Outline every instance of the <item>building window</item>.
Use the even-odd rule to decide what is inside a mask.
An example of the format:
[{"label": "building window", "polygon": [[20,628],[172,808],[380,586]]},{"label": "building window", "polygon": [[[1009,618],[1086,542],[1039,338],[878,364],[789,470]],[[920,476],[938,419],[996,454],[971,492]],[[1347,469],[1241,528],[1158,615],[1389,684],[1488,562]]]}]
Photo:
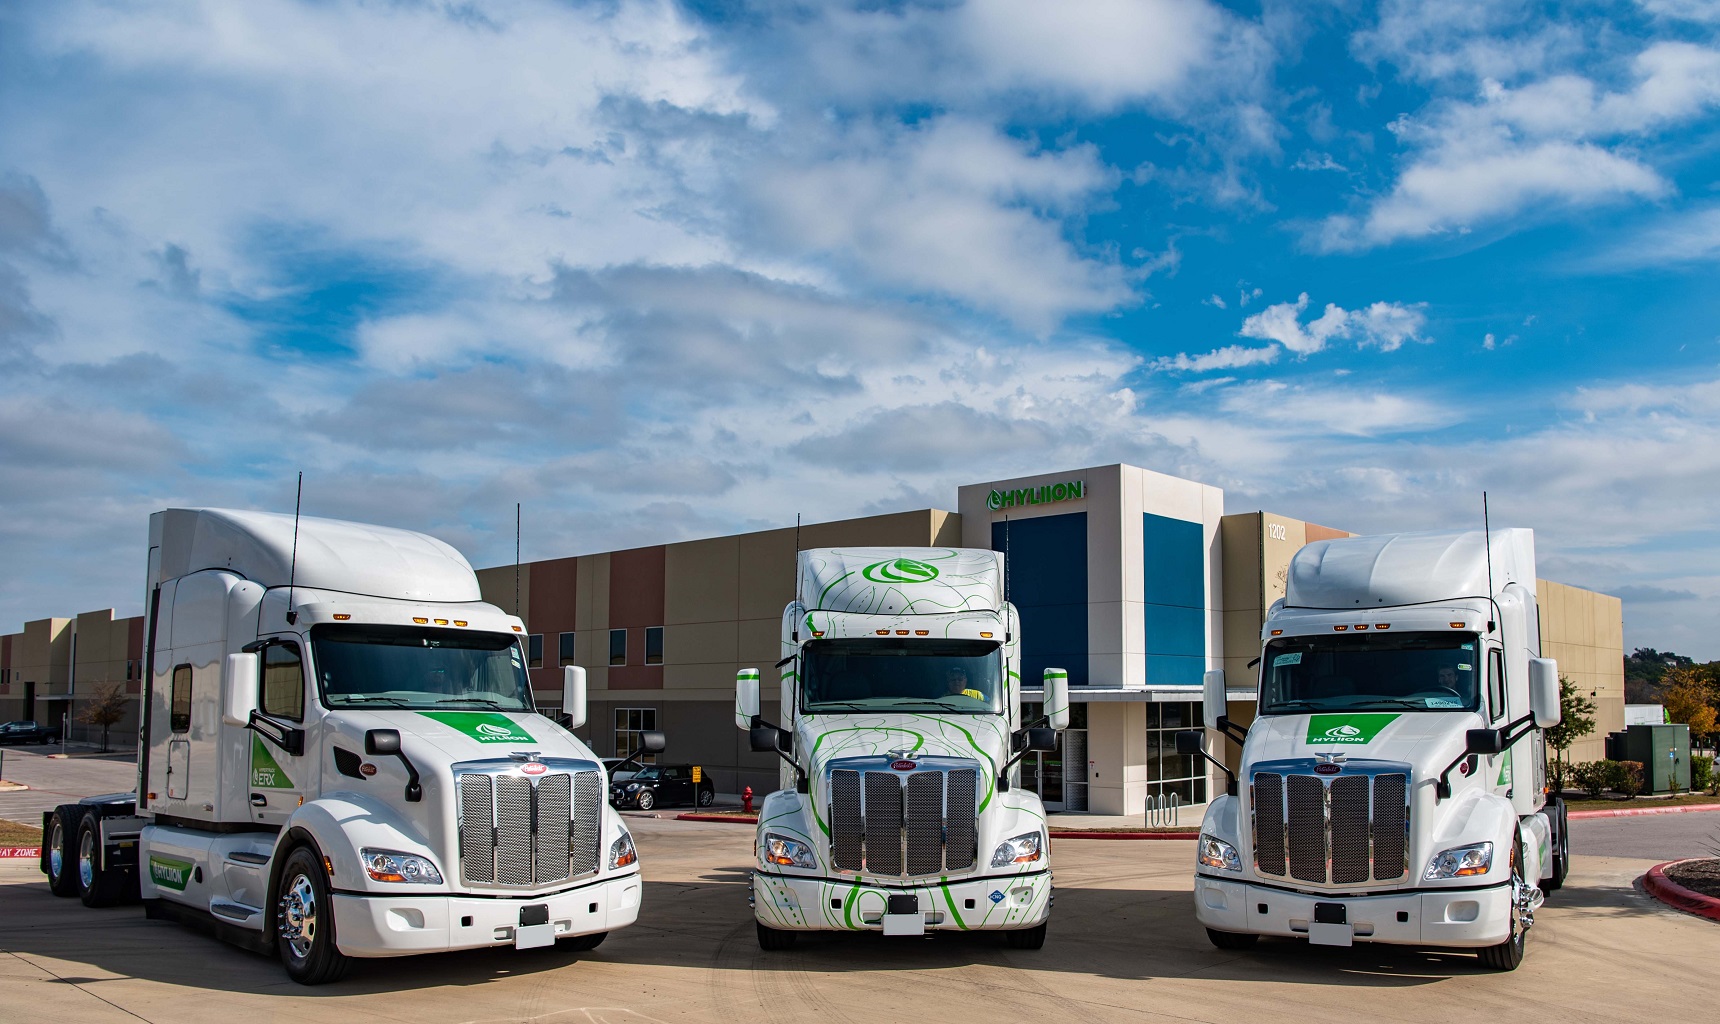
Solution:
[{"label": "building window", "polygon": [[261,705],[264,715],[298,721],[303,721],[304,685],[301,654],[297,643],[285,642],[270,644],[264,650]]},{"label": "building window", "polygon": [[541,668],[543,663],[543,634],[532,634],[527,636],[528,654],[527,663],[529,668]]},{"label": "building window", "polygon": [[645,664],[650,665],[663,665],[663,643],[664,627],[657,627],[647,627],[645,631]]},{"label": "building window", "polygon": [[1204,803],[1207,799],[1206,761],[1195,755],[1177,755],[1175,737],[1178,731],[1202,727],[1201,704],[1192,702],[1147,703],[1146,768],[1148,796],[1155,797],[1175,795],[1182,806]]},{"label": "building window", "polygon": [[560,666],[567,666],[575,663],[575,648],[576,632],[560,632],[558,639],[558,657]]},{"label": "building window", "polygon": [[627,662],[627,631],[623,629],[611,629],[609,633],[609,666],[624,666]]},{"label": "building window", "polygon": [[193,673],[191,665],[185,664],[174,667],[171,688],[170,719],[170,731],[176,733],[184,733],[190,730],[192,714],[191,710]]},{"label": "building window", "polygon": [[[616,708],[614,712],[615,718],[615,756],[626,758],[641,747],[641,736],[643,732],[657,729],[657,708]],[[644,763],[655,763],[655,754],[643,754],[639,760]]]}]

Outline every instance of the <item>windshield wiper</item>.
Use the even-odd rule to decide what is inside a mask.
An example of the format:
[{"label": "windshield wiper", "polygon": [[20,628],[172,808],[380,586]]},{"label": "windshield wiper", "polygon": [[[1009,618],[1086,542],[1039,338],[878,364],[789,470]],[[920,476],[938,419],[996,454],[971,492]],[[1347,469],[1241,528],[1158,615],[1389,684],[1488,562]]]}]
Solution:
[{"label": "windshield wiper", "polygon": [[1312,709],[1324,706],[1317,701],[1302,699],[1275,702],[1269,706],[1271,711],[1290,708]]},{"label": "windshield wiper", "polygon": [[[1354,707],[1365,707],[1371,705],[1388,705],[1419,709],[1425,709],[1429,707],[1425,700],[1419,701],[1402,698],[1371,698]],[[1440,710],[1451,710],[1451,708],[1443,708]]]},{"label": "windshield wiper", "polygon": [[349,695],[331,698],[345,704],[385,702],[398,706],[409,706],[411,702],[398,698],[385,696],[367,695]]},{"label": "windshield wiper", "polygon": [[836,708],[863,711],[877,710],[874,706],[853,702],[829,701],[831,702],[815,702],[809,705],[807,709],[808,713],[818,713],[832,708]]},{"label": "windshield wiper", "polygon": [[478,703],[485,704],[498,709],[505,709],[502,704],[492,699],[473,697],[451,697],[437,700],[436,704],[459,703]]}]

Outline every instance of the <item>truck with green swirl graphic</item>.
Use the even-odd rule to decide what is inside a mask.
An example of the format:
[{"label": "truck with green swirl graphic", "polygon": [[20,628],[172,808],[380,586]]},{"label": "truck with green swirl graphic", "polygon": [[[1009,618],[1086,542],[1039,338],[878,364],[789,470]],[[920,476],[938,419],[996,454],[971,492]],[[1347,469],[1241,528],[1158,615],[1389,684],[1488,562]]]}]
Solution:
[{"label": "truck with green swirl graphic", "polygon": [[840,548],[800,552],[795,599],[783,611],[779,673],[781,722],[760,717],[760,669],[742,669],[737,676],[735,715],[755,751],[775,751],[782,761],[782,788],[763,799],[757,827],[751,897],[760,946],[787,949],[802,931],[872,931],[905,936],[938,931],[997,930],[1018,949],[1042,947],[1053,896],[1045,811],[1036,794],[1017,786],[1017,764],[1028,751],[1056,749],[1057,733],[1068,724],[1067,673],[1045,669],[1042,717],[1023,721],[1018,614],[1005,598],[1002,553],[968,549]]},{"label": "truck with green swirl graphic", "polygon": [[[1560,888],[1570,864],[1564,804],[1546,785],[1544,730],[1558,724],[1561,713],[1557,666],[1542,656],[1532,531],[1512,530],[1394,534],[1319,541],[1299,549],[1290,565],[1286,596],[1271,607],[1263,626],[1257,717],[1246,732],[1228,720],[1223,672],[1207,674],[1204,724],[1242,743],[1240,770],[1206,812],[1198,845],[1194,892],[1197,918],[1220,949],[1243,949],[1263,934],[1329,945],[1378,942],[1471,950],[1492,970],[1515,969],[1544,893]],[[1203,753],[1204,734],[1197,730],[1177,736],[1180,753]]]}]

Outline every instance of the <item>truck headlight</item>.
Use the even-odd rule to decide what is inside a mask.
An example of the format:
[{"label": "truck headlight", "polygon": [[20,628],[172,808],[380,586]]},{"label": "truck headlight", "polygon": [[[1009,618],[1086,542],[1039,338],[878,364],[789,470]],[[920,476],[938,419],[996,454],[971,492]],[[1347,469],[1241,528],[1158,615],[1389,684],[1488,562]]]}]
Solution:
[{"label": "truck headlight", "polygon": [[1014,837],[1000,844],[995,850],[990,862],[992,867],[1003,867],[1013,864],[1032,863],[1040,861],[1044,852],[1044,841],[1041,833],[1036,831]]},{"label": "truck headlight", "polygon": [[812,850],[807,844],[777,833],[766,833],[762,846],[763,860],[767,863],[782,866],[790,866],[808,869],[815,869],[817,865]]},{"label": "truck headlight", "polygon": [[361,860],[370,879],[381,882],[425,884],[441,884],[443,879],[435,865],[428,859],[418,855],[396,851],[366,848],[361,850]]},{"label": "truck headlight", "polygon": [[1424,880],[1432,880],[1483,875],[1490,871],[1493,854],[1493,844],[1488,841],[1445,850],[1432,858],[1424,874]]},{"label": "truck headlight", "polygon": [[1209,835],[1201,834],[1198,845],[1197,861],[1199,865],[1235,872],[1239,872],[1243,869],[1239,855],[1233,845]]},{"label": "truck headlight", "polygon": [[615,869],[628,866],[637,862],[638,858],[636,848],[629,832],[623,831],[619,837],[613,842],[609,852],[609,869]]}]

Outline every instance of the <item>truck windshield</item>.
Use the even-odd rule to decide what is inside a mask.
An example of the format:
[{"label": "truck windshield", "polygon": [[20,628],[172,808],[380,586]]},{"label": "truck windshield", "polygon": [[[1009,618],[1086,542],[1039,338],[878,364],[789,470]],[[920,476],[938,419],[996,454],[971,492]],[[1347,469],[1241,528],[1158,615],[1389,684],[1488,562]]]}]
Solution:
[{"label": "truck windshield", "polygon": [[1464,633],[1409,632],[1287,637],[1270,641],[1263,654],[1259,712],[1264,715],[1333,711],[1372,710],[1442,711],[1475,710],[1479,703],[1479,660],[1476,635]]},{"label": "truck windshield", "polygon": [[878,638],[810,641],[801,656],[802,710],[807,713],[901,712],[988,714],[1000,712],[1002,658],[999,643],[983,640]]},{"label": "truck windshield", "polygon": [[530,689],[518,642],[510,635],[462,630],[376,625],[317,625],[311,632],[316,671],[325,703],[331,707],[391,707],[531,711]]}]

